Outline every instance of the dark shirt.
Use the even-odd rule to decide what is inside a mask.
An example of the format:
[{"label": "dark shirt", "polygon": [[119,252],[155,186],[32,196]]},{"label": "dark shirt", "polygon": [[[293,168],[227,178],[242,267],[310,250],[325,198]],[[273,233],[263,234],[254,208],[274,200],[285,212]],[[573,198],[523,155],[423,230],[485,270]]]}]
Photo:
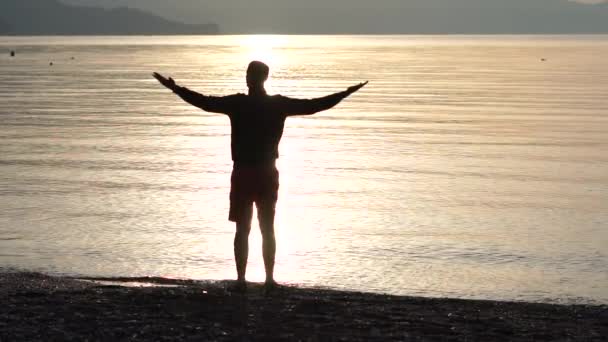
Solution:
[{"label": "dark shirt", "polygon": [[208,112],[227,114],[231,122],[231,145],[232,159],[236,165],[255,165],[273,162],[279,157],[278,146],[283,133],[285,121],[288,116],[299,115],[310,115],[333,107],[350,94],[346,91],[315,99],[294,99],[279,95],[270,96],[266,94],[255,95],[237,94],[222,97],[206,96],[190,90],[184,87],[176,87],[174,92],[185,101]]}]

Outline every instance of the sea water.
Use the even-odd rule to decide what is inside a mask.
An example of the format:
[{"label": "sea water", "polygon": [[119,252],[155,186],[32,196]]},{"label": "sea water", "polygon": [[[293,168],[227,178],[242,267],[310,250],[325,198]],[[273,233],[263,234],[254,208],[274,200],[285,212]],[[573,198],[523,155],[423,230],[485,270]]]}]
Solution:
[{"label": "sea water", "polygon": [[[258,58],[271,66],[268,92],[309,99],[339,91],[367,79],[371,83],[333,109],[313,116],[288,118],[278,160],[281,182],[276,220],[277,252],[276,279],[283,283],[408,295],[562,302],[608,302],[608,37],[601,36],[216,36],[184,37],[0,37],[0,267],[89,276],[158,276],[198,279],[234,279],[233,242],[234,225],[227,220],[231,166],[229,118],[204,112],[185,103],[155,81],[150,74],[157,71],[207,96],[246,92],[245,71],[248,62]],[[260,235],[256,225],[251,234],[248,279],[259,282],[264,278]]]}]

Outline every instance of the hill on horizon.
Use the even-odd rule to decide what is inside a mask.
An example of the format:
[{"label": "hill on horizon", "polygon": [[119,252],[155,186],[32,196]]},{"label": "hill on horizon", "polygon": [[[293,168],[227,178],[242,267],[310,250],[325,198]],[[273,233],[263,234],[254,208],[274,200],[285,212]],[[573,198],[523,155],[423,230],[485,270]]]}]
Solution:
[{"label": "hill on horizon", "polygon": [[258,0],[254,1],[234,0],[211,1],[206,0],[0,0],[0,34],[27,35],[57,35],[194,34],[217,34],[220,30],[216,23],[221,23],[222,34],[569,34],[608,33],[608,0],[378,0],[371,2],[367,0]]},{"label": "hill on horizon", "polygon": [[152,12],[169,19],[192,23],[211,21],[220,23],[224,34],[553,34],[608,33],[608,0],[373,0],[257,0],[253,1],[239,0],[92,0],[62,0],[67,3],[112,7],[127,6]]},{"label": "hill on horizon", "polygon": [[0,35],[162,35],[185,34],[219,34],[219,28],[217,24],[186,24],[169,20],[142,10],[127,7],[107,8],[68,5],[56,0],[0,0]]}]

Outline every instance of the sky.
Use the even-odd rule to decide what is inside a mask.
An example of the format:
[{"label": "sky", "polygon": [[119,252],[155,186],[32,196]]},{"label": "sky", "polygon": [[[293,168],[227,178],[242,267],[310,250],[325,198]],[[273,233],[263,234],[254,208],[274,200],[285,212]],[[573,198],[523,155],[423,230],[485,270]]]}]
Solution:
[{"label": "sky", "polygon": [[608,32],[608,0],[372,0],[214,0],[62,0],[67,3],[109,7],[126,5],[147,10],[168,18],[190,23],[216,22],[224,33],[503,33],[563,33]]}]

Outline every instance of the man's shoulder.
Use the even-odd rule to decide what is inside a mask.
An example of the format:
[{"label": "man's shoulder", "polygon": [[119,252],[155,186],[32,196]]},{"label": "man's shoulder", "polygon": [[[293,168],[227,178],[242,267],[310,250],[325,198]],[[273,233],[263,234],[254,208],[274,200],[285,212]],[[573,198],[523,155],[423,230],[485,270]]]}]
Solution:
[{"label": "man's shoulder", "polygon": [[236,94],[227,95],[226,98],[237,99],[242,99],[247,97],[247,95],[243,93],[234,93]]},{"label": "man's shoulder", "polygon": [[234,105],[238,105],[243,103],[247,100],[248,96],[246,94],[240,93],[236,93],[234,94],[228,95],[223,97],[223,98],[226,102],[231,104]]},{"label": "man's shoulder", "polygon": [[279,94],[275,94],[273,95],[269,95],[269,97],[272,101],[276,102],[280,102],[285,100],[289,100],[290,98],[286,96]]}]

